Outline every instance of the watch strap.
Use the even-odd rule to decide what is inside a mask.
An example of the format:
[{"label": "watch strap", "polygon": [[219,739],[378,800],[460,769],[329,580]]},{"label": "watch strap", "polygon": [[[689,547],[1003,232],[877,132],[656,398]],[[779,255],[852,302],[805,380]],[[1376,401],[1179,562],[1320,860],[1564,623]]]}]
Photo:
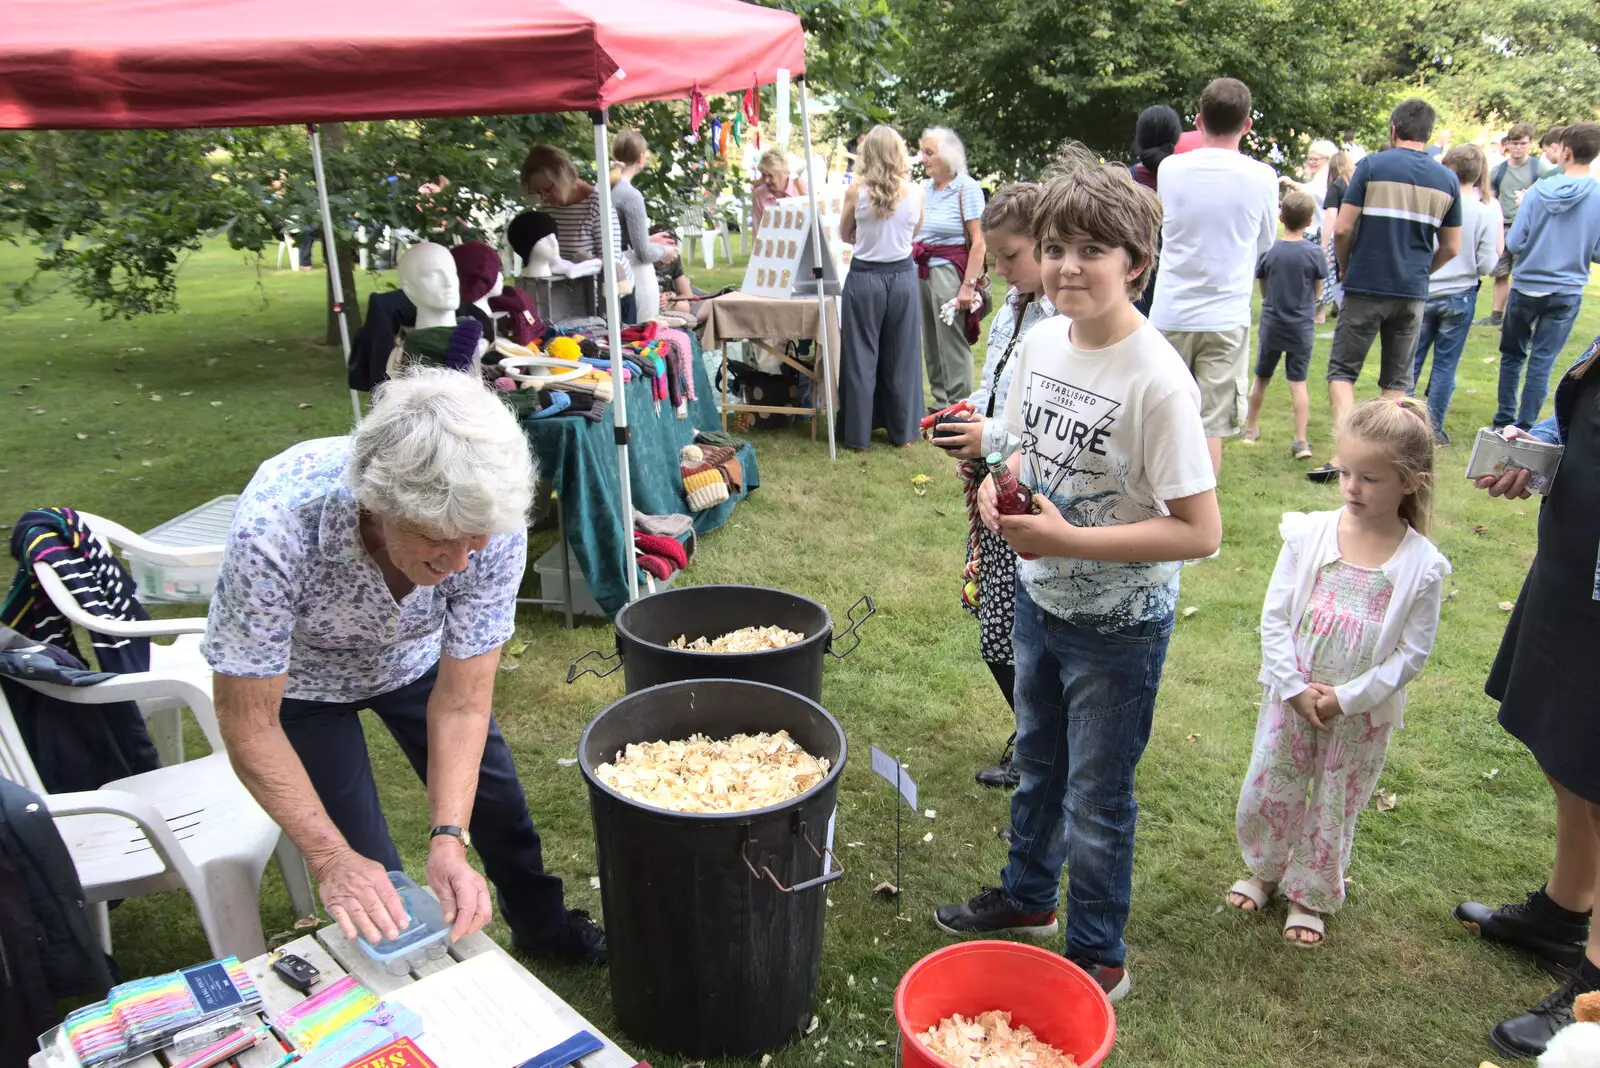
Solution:
[{"label": "watch strap", "polygon": [[455,825],[441,825],[433,828],[430,832],[429,840],[445,835],[457,837],[462,843],[464,847],[470,847],[470,834],[466,829]]}]

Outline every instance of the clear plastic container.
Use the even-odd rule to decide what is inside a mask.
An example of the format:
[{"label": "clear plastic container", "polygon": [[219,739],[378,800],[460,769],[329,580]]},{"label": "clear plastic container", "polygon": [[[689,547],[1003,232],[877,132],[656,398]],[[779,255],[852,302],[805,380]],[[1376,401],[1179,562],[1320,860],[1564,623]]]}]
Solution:
[{"label": "clear plastic container", "polygon": [[451,926],[444,921],[440,905],[434,897],[403,873],[390,871],[388,877],[404,903],[411,922],[395,939],[386,939],[374,945],[359,937],[356,942],[366,954],[381,965],[392,975],[405,976],[428,960],[442,958],[448,953],[448,937]]}]

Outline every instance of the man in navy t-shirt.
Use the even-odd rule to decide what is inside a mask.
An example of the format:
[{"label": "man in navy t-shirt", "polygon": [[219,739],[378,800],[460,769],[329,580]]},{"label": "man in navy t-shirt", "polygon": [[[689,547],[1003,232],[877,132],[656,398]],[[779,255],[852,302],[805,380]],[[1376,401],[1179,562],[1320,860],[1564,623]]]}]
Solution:
[{"label": "man in navy t-shirt", "polygon": [[[1385,397],[1400,398],[1412,384],[1414,352],[1432,272],[1452,260],[1459,250],[1462,213],[1459,184],[1456,176],[1424,152],[1436,119],[1432,106],[1415,97],[1402,102],[1391,115],[1391,148],[1362,158],[1342,199],[1334,232],[1335,253],[1344,282],[1345,297],[1331,349],[1327,374],[1331,409],[1336,427],[1354,403],[1354,385],[1374,340],[1381,336],[1380,386]],[[1307,473],[1314,481],[1328,481],[1338,476],[1331,463]]]}]

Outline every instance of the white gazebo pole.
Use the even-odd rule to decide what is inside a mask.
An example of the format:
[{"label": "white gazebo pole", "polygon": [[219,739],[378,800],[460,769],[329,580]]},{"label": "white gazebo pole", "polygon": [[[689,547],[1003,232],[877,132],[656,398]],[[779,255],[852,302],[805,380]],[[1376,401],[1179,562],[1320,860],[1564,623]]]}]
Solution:
[{"label": "white gazebo pole", "polygon": [[633,549],[634,513],[631,497],[631,477],[628,452],[629,430],[626,402],[626,383],[621,368],[622,347],[619,301],[614,250],[618,238],[613,210],[609,172],[608,116],[606,110],[590,112],[594,127],[596,170],[595,186],[599,196],[602,231],[602,257],[608,338],[612,370],[613,398],[612,409],[621,495],[622,537],[625,571],[627,575],[630,601],[638,598],[638,568]]},{"label": "white gazebo pole", "polygon": [[[313,168],[324,237],[325,259],[341,341],[343,359],[348,378],[352,347],[344,306],[345,301],[335,240],[335,229],[331,215],[321,149],[320,132],[314,123],[308,126],[311,144]],[[355,421],[359,423],[362,415],[358,390],[350,389],[350,395]]]},{"label": "white gazebo pole", "polygon": [[812,149],[807,90],[805,77],[803,73],[795,78],[800,105],[806,186],[810,209],[814,284],[818,302],[819,322],[819,363],[822,374],[819,388],[823,396],[822,406],[826,412],[828,444],[830,460],[836,460],[833,359],[835,355],[831,349],[828,311],[828,296],[824,288],[824,271],[822,263],[822,248],[815,180],[812,171]]}]

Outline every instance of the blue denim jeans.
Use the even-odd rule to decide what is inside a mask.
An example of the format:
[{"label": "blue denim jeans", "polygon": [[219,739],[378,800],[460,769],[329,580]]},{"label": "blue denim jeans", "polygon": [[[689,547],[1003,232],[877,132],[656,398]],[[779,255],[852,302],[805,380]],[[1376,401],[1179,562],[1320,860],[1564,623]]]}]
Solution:
[{"label": "blue denim jeans", "polygon": [[1059,619],[1038,607],[1019,582],[1013,631],[1017,736],[1013,763],[1022,776],[1011,805],[1012,844],[1001,887],[1028,913],[1056,909],[1064,864],[1069,874],[1065,953],[1107,965],[1122,966],[1126,955],[1123,933],[1130,910],[1137,806],[1133,793],[1135,770],[1149,738],[1156,695],[1173,626],[1173,617],[1107,632]]},{"label": "blue denim jeans", "polygon": [[[1531,297],[1513,288],[1505,314],[1500,345],[1501,359],[1498,390],[1498,409],[1492,422],[1496,429],[1513,424],[1526,431],[1538,420],[1539,413],[1547,394],[1551,372],[1581,308],[1582,295],[1555,293],[1542,297]],[[1518,390],[1524,362],[1528,365],[1519,405]]]},{"label": "blue denim jeans", "polygon": [[1474,317],[1478,287],[1474,286],[1471,290],[1430,299],[1425,304],[1414,360],[1413,385],[1421,381],[1421,374],[1431,346],[1433,350],[1433,365],[1426,394],[1427,404],[1435,431],[1443,431],[1445,418],[1454,391],[1458,366]]}]

